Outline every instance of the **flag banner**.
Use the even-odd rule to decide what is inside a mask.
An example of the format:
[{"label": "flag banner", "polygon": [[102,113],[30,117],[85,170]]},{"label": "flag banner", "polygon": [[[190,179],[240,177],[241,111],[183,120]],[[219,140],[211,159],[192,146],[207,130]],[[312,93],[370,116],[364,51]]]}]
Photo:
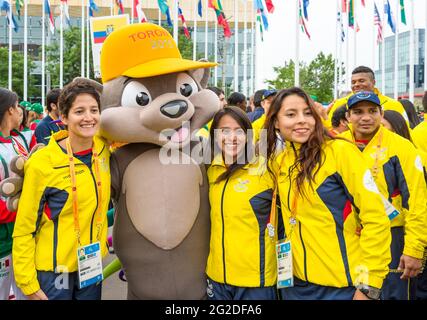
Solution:
[{"label": "flag banner", "polygon": [[347,0],[342,0],[341,5],[341,9],[342,13],[347,13],[347,8],[348,10],[347,6],[347,2],[348,4]]},{"label": "flag banner", "polygon": [[353,0],[349,0],[348,17],[348,26],[352,28],[354,28],[354,5]]},{"label": "flag banner", "polygon": [[272,0],[265,0],[266,7],[268,12],[271,13],[273,13],[275,8],[273,3]]},{"label": "flag banner", "polygon": [[308,19],[308,10],[309,0],[303,0],[303,4],[304,16],[307,21]]},{"label": "flag banner", "polygon": [[374,3],[374,25],[377,26],[377,44],[383,41],[382,30],[382,23],[380,15],[376,5],[376,3]]},{"label": "flag banner", "polygon": [[183,30],[185,35],[189,40],[191,37],[189,31],[187,27],[185,19],[181,9],[178,3],[178,17],[181,21],[182,22]]},{"label": "flag banner", "polygon": [[16,11],[18,15],[18,19],[20,19],[21,12],[21,8],[25,5],[24,4],[23,0],[16,0]]},{"label": "flag banner", "polygon": [[55,30],[55,26],[53,17],[52,12],[50,6],[49,0],[44,0],[45,2],[45,13],[48,17],[49,28],[51,33],[54,34]]},{"label": "flag banner", "polygon": [[133,7],[134,13],[134,17],[137,17],[137,21],[142,23],[148,21],[142,8],[140,0],[134,0],[133,3],[134,3]]},{"label": "flag banner", "polygon": [[208,3],[208,7],[213,9],[215,12],[217,18],[218,24],[222,26],[223,27],[224,35],[227,38],[231,37],[232,34],[227,21],[223,10],[222,5],[220,0],[209,0]]},{"label": "flag banner", "polygon": [[[4,1],[0,1],[0,11],[5,11],[6,13],[6,17],[8,26],[11,26],[14,31],[18,33],[19,27],[15,18],[12,11],[11,2],[10,0],[2,0]],[[11,22],[9,19],[9,15],[11,15]]]},{"label": "flag banner", "polygon": [[61,0],[61,2],[63,6],[63,11],[66,21],[69,26],[71,26],[71,22],[69,14],[69,11],[68,0]]},{"label": "flag banner", "polygon": [[158,0],[158,4],[159,8],[160,9],[162,13],[166,15],[168,26],[173,26],[173,24],[170,15],[170,11],[169,6],[167,2],[167,0]]},{"label": "flag banner", "polygon": [[98,12],[99,10],[98,6],[96,5],[95,0],[89,0],[88,4],[89,10],[89,16],[92,17],[94,16],[94,11]]},{"label": "flag banner", "polygon": [[257,15],[257,19],[256,17],[258,24],[259,22],[260,32],[260,36],[262,42],[263,40],[263,28],[261,20],[261,17],[259,13]]},{"label": "flag banner", "polygon": [[198,3],[198,14],[201,18],[202,17],[202,13],[203,9],[202,4],[202,0],[199,0]]},{"label": "flag banner", "polygon": [[263,28],[267,31],[268,31],[268,27],[269,25],[267,16],[265,12],[264,6],[262,0],[255,0],[254,2],[254,6],[256,10],[257,14],[259,14],[261,18],[263,24]]},{"label": "flag banner", "polygon": [[[366,7],[365,0],[361,0],[362,6],[365,7]],[[375,3],[374,2],[374,4],[375,4]]]},{"label": "flag banner", "polygon": [[93,65],[95,78],[101,78],[100,65],[100,54],[103,43],[110,33],[119,28],[128,25],[130,20],[128,14],[123,14],[123,15],[95,17],[90,17],[90,24],[92,48]]},{"label": "flag banner", "polygon": [[391,8],[389,1],[390,0],[386,0],[388,1],[385,4],[384,11],[386,15],[387,13],[387,21],[393,33],[396,33],[396,25],[395,21]]},{"label": "flag banner", "polygon": [[116,4],[118,8],[118,12],[119,16],[120,14],[124,14],[124,12],[123,1],[121,0],[116,0]]},{"label": "flag banner", "polygon": [[301,2],[300,0],[298,1],[299,9],[299,23],[301,27],[301,29],[306,35],[310,40],[311,38],[311,37],[309,33],[304,19],[302,9]]},{"label": "flag banner", "polygon": [[400,4],[401,18],[401,22],[406,25],[406,18],[405,7],[404,0],[400,0]]}]

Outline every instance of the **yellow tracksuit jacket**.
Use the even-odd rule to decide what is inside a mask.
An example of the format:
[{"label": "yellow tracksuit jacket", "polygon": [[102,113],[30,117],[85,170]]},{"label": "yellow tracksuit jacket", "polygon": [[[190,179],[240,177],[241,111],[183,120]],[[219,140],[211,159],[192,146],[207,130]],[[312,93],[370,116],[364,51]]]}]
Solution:
[{"label": "yellow tracksuit jacket", "polygon": [[[293,253],[293,272],[295,277],[314,284],[341,288],[363,283],[380,289],[384,279],[388,272],[388,265],[391,259],[390,252],[391,235],[389,230],[390,224],[377,188],[359,150],[349,142],[342,140],[331,140],[322,145],[322,162],[311,189],[305,182],[306,197],[298,195],[296,191],[296,170],[291,170],[301,146],[295,143],[286,142],[286,148],[277,158],[277,164],[281,164],[278,177],[278,184],[283,220],[287,237],[291,242]],[[360,236],[355,233],[360,222],[364,227]],[[296,225],[291,229],[290,218],[295,215]]]},{"label": "yellow tracksuit jacket", "polygon": [[[383,110],[391,110],[399,112],[405,119],[408,124],[409,122],[408,117],[401,103],[389,97],[384,95],[375,87],[374,93],[378,95]],[[329,111],[328,116],[328,120],[323,121],[324,126],[328,129],[332,129],[331,119],[334,112],[337,108],[343,105],[346,105],[348,100],[353,94],[353,92],[347,96],[343,98],[336,100]]]},{"label": "yellow tracksuit jacket", "polygon": [[411,135],[411,136],[416,147],[426,153],[427,153],[427,122],[425,119],[425,121],[419,124],[412,130]]},{"label": "yellow tracksuit jacket", "polygon": [[257,163],[247,165],[235,173],[226,180],[216,183],[217,178],[227,170],[220,156],[215,158],[208,170],[209,188],[209,196],[211,208],[211,231],[210,250],[207,263],[206,273],[213,280],[220,283],[243,287],[263,287],[275,285],[277,280],[275,250],[275,242],[270,239],[266,228],[269,218],[273,189],[273,180],[260,159]]},{"label": "yellow tracksuit jacket", "polygon": [[[374,170],[376,160],[377,162],[378,172],[375,178],[376,183],[384,197],[392,202],[393,206],[401,213],[391,221],[391,227],[400,226],[405,226],[405,243],[403,253],[410,256],[421,259],[423,256],[424,249],[427,245],[427,208],[426,204],[427,194],[427,189],[424,177],[423,161],[419,153],[411,142],[395,133],[392,132],[381,126],[376,134],[367,145],[362,152],[365,161],[371,170]],[[342,137],[354,142],[354,137],[352,131],[350,130],[341,134]]]},{"label": "yellow tracksuit jacket", "polygon": [[[15,278],[18,285],[26,296],[40,290],[36,271],[54,271],[58,268],[66,268],[67,272],[74,272],[78,270],[77,263],[77,240],[74,228],[70,174],[67,154],[62,151],[57,141],[69,136],[67,131],[59,131],[53,135],[46,147],[36,152],[25,164],[25,177],[13,235],[13,255]],[[107,147],[101,139],[95,136],[93,150],[98,152],[102,191],[102,203],[98,203],[98,198],[95,186],[96,182],[95,167],[92,159],[92,169],[75,157],[75,167],[81,239],[81,244],[86,245],[100,240],[101,246],[102,257],[107,254],[107,214],[110,197],[110,175],[109,160],[110,154]],[[97,239],[97,221],[96,210],[98,205],[101,205],[102,219],[102,225],[99,239]]]}]

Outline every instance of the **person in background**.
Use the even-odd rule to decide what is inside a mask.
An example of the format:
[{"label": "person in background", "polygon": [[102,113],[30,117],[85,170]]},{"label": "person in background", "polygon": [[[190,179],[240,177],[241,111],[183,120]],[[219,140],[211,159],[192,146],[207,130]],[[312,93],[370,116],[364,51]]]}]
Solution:
[{"label": "person in background", "polygon": [[417,125],[412,131],[411,136],[416,147],[426,153],[427,153],[427,117],[426,119],[425,115],[427,112],[427,91],[426,91],[423,96],[422,103],[424,111],[424,121]]},{"label": "person in background", "polygon": [[259,89],[261,90],[257,90],[254,94],[253,102],[254,106],[254,110],[252,112],[248,113],[248,116],[251,122],[253,122],[262,116],[264,113],[265,112],[263,106],[262,108],[261,102],[263,98],[264,91],[266,91],[266,89]]},{"label": "person in background", "polygon": [[48,115],[42,119],[35,129],[35,135],[38,143],[42,143],[47,145],[52,134],[61,130],[65,128],[61,121],[59,120],[59,116],[58,99],[61,93],[61,89],[53,89],[48,92],[46,99],[46,108]]},{"label": "person in background", "polygon": [[210,144],[213,157],[211,165],[208,169],[209,191],[209,197],[211,208],[211,231],[210,250],[208,258],[206,271],[208,278],[208,287],[207,291],[208,299],[215,300],[269,300],[276,299],[276,276],[275,243],[270,240],[267,230],[268,217],[271,209],[273,181],[262,160],[255,156],[251,134],[251,123],[243,110],[234,106],[229,106],[215,113],[210,132]]},{"label": "person in background", "polygon": [[[387,273],[390,260],[390,225],[378,190],[360,152],[349,141],[332,137],[324,128],[321,119],[314,106],[314,102],[301,88],[290,88],[278,92],[270,108],[265,125],[268,145],[267,152],[269,169],[274,175],[280,201],[287,240],[292,253],[293,286],[285,286],[279,290],[283,300],[359,300],[378,299],[383,281]],[[276,157],[277,131],[286,142],[286,148]],[[356,232],[361,224],[365,227],[361,233]]]},{"label": "person in background", "polygon": [[30,129],[30,130],[34,131],[39,123],[43,117],[44,108],[43,107],[40,103],[33,103],[29,109],[28,110],[28,117],[27,124]]},{"label": "person in background", "polygon": [[236,106],[246,112],[247,105],[246,102],[246,96],[239,92],[233,92],[227,99],[227,106]]},{"label": "person in background", "polygon": [[222,109],[227,106],[227,102],[225,96],[225,94],[223,90],[217,87],[215,87],[211,86],[213,87],[208,87],[206,88],[212,91],[217,95],[220,101],[220,109]]},{"label": "person in background", "polygon": [[264,111],[264,112],[259,118],[254,121],[253,121],[252,125],[254,133],[254,142],[258,142],[261,137],[262,130],[264,127],[265,122],[267,113],[268,113],[269,109],[274,98],[277,93],[277,90],[271,89],[273,90],[265,90],[262,97],[261,101],[261,105]]},{"label": "person in background", "polygon": [[347,118],[351,125],[351,130],[344,132],[341,136],[353,142],[359,149],[370,169],[381,194],[391,225],[392,242],[391,247],[392,260],[389,266],[390,271],[385,280],[382,291],[382,298],[386,300],[406,300],[415,298],[415,287],[411,279],[417,276],[421,268],[424,249],[427,245],[427,234],[425,230],[427,223],[427,208],[425,204],[427,197],[427,189],[421,157],[411,142],[388,130],[381,125],[383,112],[379,97],[372,92],[364,91],[355,94],[349,98],[347,105]]},{"label": "person in background", "polygon": [[254,99],[254,95],[251,95],[249,98],[246,110],[247,113],[249,114],[249,113],[254,111],[255,110]]},{"label": "person in background", "polygon": [[421,122],[414,105],[410,100],[406,99],[399,99],[398,101],[401,103],[404,108],[409,120],[410,128],[412,129],[414,128]]},{"label": "person in background", "polygon": [[31,130],[27,127],[26,127],[28,112],[26,108],[21,105],[18,105],[20,118],[21,120],[18,128],[14,128],[17,130],[21,132]]},{"label": "person in background", "polygon": [[346,117],[346,115],[347,109],[345,105],[336,109],[333,114],[331,119],[332,129],[328,131],[334,136],[335,136],[345,131],[349,130],[348,125],[348,121]]},{"label": "person in background", "polygon": [[383,110],[394,110],[402,114],[402,115],[408,122],[408,117],[401,103],[391,98],[380,93],[378,89],[374,86],[376,85],[375,75],[371,68],[364,66],[360,66],[355,68],[352,72],[351,79],[351,88],[352,92],[344,98],[338,99],[334,102],[332,106],[329,110],[329,119],[324,121],[325,128],[331,129],[331,117],[334,111],[339,107],[346,104],[350,96],[361,91],[368,91],[373,92],[379,97],[381,105]]}]

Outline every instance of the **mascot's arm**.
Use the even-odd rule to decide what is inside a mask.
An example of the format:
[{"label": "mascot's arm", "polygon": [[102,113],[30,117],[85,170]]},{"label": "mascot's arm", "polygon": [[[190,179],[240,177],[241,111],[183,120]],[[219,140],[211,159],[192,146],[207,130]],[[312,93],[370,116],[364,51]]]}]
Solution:
[{"label": "mascot's arm", "polygon": [[122,266],[118,258],[115,259],[103,269],[103,274],[104,280],[121,269],[122,267]]}]

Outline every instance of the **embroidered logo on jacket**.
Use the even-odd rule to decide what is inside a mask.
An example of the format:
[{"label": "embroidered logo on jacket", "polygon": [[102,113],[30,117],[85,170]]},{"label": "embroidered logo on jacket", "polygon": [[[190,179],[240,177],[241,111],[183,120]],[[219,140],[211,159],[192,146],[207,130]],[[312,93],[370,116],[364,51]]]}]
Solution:
[{"label": "embroidered logo on jacket", "polygon": [[248,189],[247,183],[248,185],[250,181],[248,180],[243,180],[239,178],[237,183],[234,186],[234,190],[237,192],[246,192]]}]

